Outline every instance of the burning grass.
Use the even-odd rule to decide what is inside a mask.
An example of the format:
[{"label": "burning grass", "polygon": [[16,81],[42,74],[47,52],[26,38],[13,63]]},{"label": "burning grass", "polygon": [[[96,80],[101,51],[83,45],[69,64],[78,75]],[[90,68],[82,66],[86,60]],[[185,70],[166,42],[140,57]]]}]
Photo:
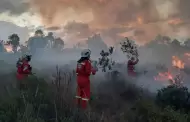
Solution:
[{"label": "burning grass", "polygon": [[[51,83],[47,83],[43,79],[33,76],[26,80],[28,84],[28,90],[20,93],[17,89],[13,87],[15,85],[9,84],[5,85],[4,90],[2,87],[1,92],[5,93],[0,96],[0,120],[4,122],[69,122],[156,122],[188,122],[188,115],[181,113],[175,111],[170,108],[166,108],[162,109],[154,103],[154,99],[149,92],[128,83],[127,84],[122,81],[112,81],[101,83],[98,87],[98,91],[92,93],[93,97],[90,103],[89,109],[86,111],[82,111],[76,108],[74,101],[74,96],[75,92],[71,89],[75,80],[68,73],[60,72],[57,66],[57,71]],[[106,92],[104,92],[108,89],[111,89]]]}]

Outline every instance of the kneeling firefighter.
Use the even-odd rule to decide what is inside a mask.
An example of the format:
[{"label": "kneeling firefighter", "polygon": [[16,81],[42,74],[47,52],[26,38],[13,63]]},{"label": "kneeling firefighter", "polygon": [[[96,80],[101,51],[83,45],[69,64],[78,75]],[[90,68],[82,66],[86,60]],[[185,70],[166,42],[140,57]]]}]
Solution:
[{"label": "kneeling firefighter", "polygon": [[31,59],[31,55],[26,55],[24,56],[17,61],[17,76],[18,84],[17,82],[18,87],[20,90],[28,88],[27,87],[27,83],[25,83],[24,79],[28,77],[28,75],[32,74],[32,68],[29,63]]},{"label": "kneeling firefighter", "polygon": [[90,60],[91,51],[88,49],[86,49],[81,52],[81,58],[78,60],[77,65],[76,71],[77,75],[77,93],[76,97],[77,101],[77,105],[82,108],[85,109],[87,108],[88,102],[90,98],[90,75],[93,74],[94,76],[97,70],[93,68]]}]

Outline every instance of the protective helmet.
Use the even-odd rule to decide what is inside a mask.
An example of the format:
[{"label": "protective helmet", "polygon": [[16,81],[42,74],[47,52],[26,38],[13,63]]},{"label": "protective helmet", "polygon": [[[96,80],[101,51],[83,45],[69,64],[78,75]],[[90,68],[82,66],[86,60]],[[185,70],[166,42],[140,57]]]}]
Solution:
[{"label": "protective helmet", "polygon": [[85,57],[90,57],[91,53],[92,52],[88,49],[84,49],[81,53],[81,57],[87,58]]},{"label": "protective helmet", "polygon": [[25,55],[21,57],[24,59],[30,61],[32,56],[31,54],[25,54]]},{"label": "protective helmet", "polygon": [[32,55],[26,55],[26,58],[29,62],[31,59]]}]

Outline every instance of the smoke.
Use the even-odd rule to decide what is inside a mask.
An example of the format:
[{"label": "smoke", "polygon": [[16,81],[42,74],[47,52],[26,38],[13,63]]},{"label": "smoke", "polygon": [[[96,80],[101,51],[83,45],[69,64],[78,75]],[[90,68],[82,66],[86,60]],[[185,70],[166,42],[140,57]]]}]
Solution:
[{"label": "smoke", "polygon": [[[88,29],[82,29],[78,31],[81,33],[85,33],[84,37],[91,35],[91,32],[99,32],[104,35],[106,32],[107,36],[111,36],[117,39],[118,33],[123,33],[123,30],[132,29],[133,33],[131,36],[138,40],[141,40],[141,42],[146,42],[152,39],[155,35],[160,34],[173,35],[179,33],[181,33],[177,35],[181,35],[182,30],[186,30],[185,25],[180,25],[173,23],[168,24],[168,21],[178,18],[183,19],[180,21],[185,21],[189,18],[188,5],[188,1],[184,0],[179,2],[179,0],[173,0],[175,1],[167,0],[81,0],[37,0],[31,0],[31,5],[41,16],[43,22],[47,26],[60,26],[61,24],[65,24],[69,21],[75,20],[77,22],[82,22],[88,24]],[[108,34],[112,28],[119,28],[116,33],[112,33]],[[68,25],[73,27],[74,28],[78,28],[75,23],[68,23]],[[144,31],[140,35],[136,33],[139,29],[140,27],[141,32]]]},{"label": "smoke", "polygon": [[[27,12],[31,12],[40,17],[40,21],[47,28],[51,30],[59,29],[61,27],[67,30],[62,33],[72,36],[72,39],[79,40],[78,38],[86,38],[91,35],[95,33],[101,33],[104,37],[106,42],[113,42],[119,39],[124,36],[128,36],[136,40],[141,43],[147,42],[153,39],[156,35],[161,34],[172,36],[176,35],[178,37],[185,36],[189,36],[189,20],[190,16],[189,11],[189,0],[29,0],[24,2],[21,0],[0,0],[0,12],[9,12],[10,16],[19,14]],[[76,31],[73,30],[76,29]]]},{"label": "smoke", "polygon": [[28,11],[28,3],[25,2],[21,0],[1,0],[0,3],[0,11],[1,13],[6,12],[7,12],[13,15],[18,15],[23,13],[27,11]]}]

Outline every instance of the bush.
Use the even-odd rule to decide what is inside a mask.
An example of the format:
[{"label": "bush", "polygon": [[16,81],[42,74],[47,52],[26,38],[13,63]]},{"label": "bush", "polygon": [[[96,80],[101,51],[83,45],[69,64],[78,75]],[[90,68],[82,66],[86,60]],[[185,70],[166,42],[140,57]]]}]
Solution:
[{"label": "bush", "polygon": [[174,108],[176,110],[182,109],[186,109],[187,108],[189,103],[188,102],[190,94],[189,95],[188,88],[186,87],[178,87],[175,85],[171,85],[158,91],[156,98],[156,103],[161,106],[163,107],[170,106]]},{"label": "bush", "polygon": [[[29,85],[28,89],[23,92],[19,92],[17,89],[10,87],[6,91],[4,95],[0,97],[0,120],[3,122],[103,122],[154,122],[187,122],[187,118],[190,119],[187,115],[173,110],[167,107],[163,109],[156,105],[153,99],[145,92],[141,89],[133,85],[128,85],[125,87],[119,87],[124,85],[119,83],[113,82],[106,82],[106,84],[99,84],[104,87],[96,92],[98,93],[93,93],[94,99],[90,103],[90,109],[85,112],[80,110],[76,109],[74,105],[74,101],[73,97],[74,95],[71,90],[70,78],[63,78],[67,76],[59,77],[63,73],[58,72],[51,84],[46,82],[45,83],[44,79],[33,76],[25,80]],[[111,92],[102,92],[105,88],[107,89],[110,87],[114,87]],[[115,84],[119,85],[115,88]],[[112,86],[108,85],[112,84]]]},{"label": "bush", "polygon": [[[132,120],[130,121],[137,122],[188,122],[188,116],[185,114],[180,113],[168,107],[163,109],[159,108],[153,101],[141,100],[134,104],[134,105],[131,112],[130,116],[126,116]],[[134,116],[131,116],[132,115]]]}]

